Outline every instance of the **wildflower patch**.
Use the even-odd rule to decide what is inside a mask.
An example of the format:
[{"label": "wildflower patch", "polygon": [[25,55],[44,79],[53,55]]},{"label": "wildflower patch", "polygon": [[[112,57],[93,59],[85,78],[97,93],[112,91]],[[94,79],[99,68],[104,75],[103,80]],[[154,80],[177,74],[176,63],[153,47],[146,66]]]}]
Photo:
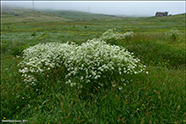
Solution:
[{"label": "wildflower patch", "polygon": [[[117,77],[123,84],[117,84],[117,85],[120,91],[125,84],[125,82],[129,82],[131,75],[140,73],[145,70],[145,65],[140,64],[140,60],[134,57],[133,54],[128,51],[124,48],[119,46],[107,44],[104,40],[107,37],[103,37],[99,38],[95,38],[84,43],[79,46],[73,43],[69,44],[70,43],[60,43],[56,42],[43,44],[38,44],[34,46],[28,48],[23,51],[23,61],[18,64],[20,67],[19,71],[22,75],[22,78],[24,78],[24,82],[31,84],[37,85],[37,80],[36,75],[45,75],[47,71],[49,71],[53,69],[60,68],[62,65],[66,67],[67,71],[65,74],[66,81],[65,83],[73,87],[75,86],[79,89],[86,88],[91,89],[95,87],[100,88],[104,86],[106,81],[111,84],[115,86],[116,84],[112,82],[114,82]],[[101,35],[104,36],[106,35]]]}]

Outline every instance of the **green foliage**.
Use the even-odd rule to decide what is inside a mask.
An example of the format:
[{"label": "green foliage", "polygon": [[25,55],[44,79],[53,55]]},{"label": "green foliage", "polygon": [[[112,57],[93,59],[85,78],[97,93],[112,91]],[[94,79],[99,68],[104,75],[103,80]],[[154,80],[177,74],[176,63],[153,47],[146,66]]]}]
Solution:
[{"label": "green foliage", "polygon": [[30,35],[32,36],[36,36],[36,33],[35,32]]},{"label": "green foliage", "polygon": [[[186,53],[185,47],[184,40],[176,43],[172,43],[171,38],[170,39],[169,35],[163,34],[145,34],[137,33],[139,34],[134,34],[134,36],[130,38],[130,40],[125,39],[121,40],[116,40],[118,41],[113,44],[118,45],[125,46],[129,51],[134,53],[134,55],[142,60],[142,62],[147,63],[145,64],[160,66],[160,65],[169,68],[173,68],[173,67],[177,68],[181,65],[185,64],[185,51]],[[156,40],[156,42],[153,41]]]},{"label": "green foliage", "polygon": [[179,30],[171,29],[173,30],[170,30],[169,34],[171,39],[174,41],[178,40],[180,35],[180,34]]},{"label": "green foliage", "polygon": [[24,45],[22,46],[14,46],[11,48],[12,52],[13,57],[14,56],[17,56],[18,54],[18,56],[22,54],[22,51],[28,47],[30,46]]},{"label": "green foliage", "polygon": [[[133,57],[132,53],[128,52],[124,47],[114,46],[107,44],[101,39],[95,39],[89,40],[79,46],[73,43],[69,44],[70,43],[65,43],[61,44],[56,42],[44,44],[39,44],[28,48],[23,51],[23,61],[18,64],[21,69],[18,71],[21,73],[25,83],[29,83],[32,85],[38,85],[41,89],[43,84],[36,80],[42,78],[38,75],[46,77],[46,76],[51,78],[51,74],[44,74],[52,69],[60,68],[62,65],[67,69],[67,73],[64,73],[66,80],[67,78],[66,84],[70,84],[71,87],[76,86],[81,91],[87,91],[92,94],[94,88],[98,89],[106,84],[103,82],[108,81],[113,82],[117,78],[124,83],[130,81],[133,74],[138,74],[145,70],[145,66],[139,63],[139,59]],[[110,86],[115,85],[120,89],[124,88],[122,83],[118,84],[113,84],[109,84]],[[117,34],[123,38],[126,34],[123,35]],[[104,39],[108,38],[104,36]]]},{"label": "green foliage", "polygon": [[[8,15],[2,17],[6,23],[2,24],[1,39],[1,112],[1,120],[28,120],[28,123],[41,123],[45,124],[52,123],[136,123],[186,123],[185,91],[186,87],[185,82],[185,16],[184,14],[158,18],[154,17],[140,18],[133,18],[121,20],[100,21],[68,22],[41,22],[24,21],[22,14],[25,17],[23,10],[20,14],[19,23],[15,21],[11,23],[10,18],[16,18]],[[59,44],[64,43],[69,40],[80,45],[89,39],[99,38],[101,34],[111,28],[115,28],[122,34],[128,31],[134,31],[133,37],[118,39],[105,39],[106,42],[128,49],[128,51],[141,60],[141,64],[147,65],[146,70],[148,74],[145,72],[129,77],[130,81],[125,83],[122,89],[116,85],[122,83],[119,75],[110,76],[115,82],[107,78],[101,78],[96,82],[105,82],[105,87],[98,90],[94,87],[92,91],[81,92],[83,93],[87,93],[87,97],[79,98],[79,90],[75,87],[65,84],[66,80],[64,74],[68,72],[68,68],[62,66],[46,71],[45,76],[35,75],[41,85],[30,85],[25,83],[19,72],[18,63],[23,61],[21,53],[12,51],[21,51],[39,43],[59,42]],[[179,39],[176,35],[176,40],[167,34],[173,26],[179,31]],[[28,16],[37,14],[37,12],[29,12]],[[35,32],[36,36],[30,36]],[[50,15],[51,20],[55,17]],[[108,85],[112,83],[115,87]],[[47,14],[41,11],[42,14]],[[68,16],[73,17],[72,14]],[[132,21],[136,23],[129,23]]]}]

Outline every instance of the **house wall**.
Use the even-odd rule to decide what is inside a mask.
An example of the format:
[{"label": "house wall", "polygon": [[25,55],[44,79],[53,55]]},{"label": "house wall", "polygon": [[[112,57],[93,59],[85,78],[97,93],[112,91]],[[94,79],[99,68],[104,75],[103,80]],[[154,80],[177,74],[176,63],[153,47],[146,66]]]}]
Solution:
[{"label": "house wall", "polygon": [[168,14],[168,12],[156,12],[155,16],[167,16]]}]

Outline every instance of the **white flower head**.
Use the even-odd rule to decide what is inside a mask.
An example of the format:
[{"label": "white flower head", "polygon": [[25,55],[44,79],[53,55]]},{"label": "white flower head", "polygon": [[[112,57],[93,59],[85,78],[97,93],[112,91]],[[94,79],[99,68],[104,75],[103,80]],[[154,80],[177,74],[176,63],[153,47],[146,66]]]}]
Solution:
[{"label": "white flower head", "polygon": [[122,90],[122,87],[120,85],[118,89],[121,90]]}]

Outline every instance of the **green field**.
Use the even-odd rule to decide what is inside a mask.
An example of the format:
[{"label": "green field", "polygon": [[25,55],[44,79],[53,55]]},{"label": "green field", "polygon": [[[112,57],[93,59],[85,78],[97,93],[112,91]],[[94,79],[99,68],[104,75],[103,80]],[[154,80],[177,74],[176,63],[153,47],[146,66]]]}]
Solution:
[{"label": "green field", "polygon": [[[1,122],[8,120],[28,120],[22,123],[48,124],[59,123],[115,123],[186,123],[186,87],[185,78],[186,54],[185,39],[186,38],[185,19],[186,13],[164,17],[140,17],[136,18],[128,17],[123,17],[72,11],[55,11],[49,10],[41,11],[35,11],[23,9],[9,8],[3,8],[1,12],[1,80]],[[122,34],[132,31],[134,35],[119,39],[113,38],[104,41],[111,46],[119,46],[125,48],[134,55],[134,58],[140,59],[140,64],[146,65],[145,70],[139,74],[129,75],[118,75],[117,69],[113,70],[114,74],[106,71],[99,80],[91,80],[92,82],[83,89],[83,93],[76,87],[65,84],[66,80],[65,76],[68,72],[68,68],[61,64],[60,66],[45,72],[45,75],[35,74],[38,80],[35,86],[29,86],[24,80],[22,76],[19,72],[20,66],[17,65],[24,59],[23,53],[25,49],[30,48],[40,43],[44,44],[57,42],[61,44],[68,42],[77,44],[78,48],[80,47],[90,39],[101,37],[103,33],[110,29],[116,29],[115,32]],[[126,85],[121,89],[117,87],[121,84],[121,78],[125,78],[129,80],[123,84]],[[104,82],[105,86],[97,90],[96,84]],[[76,77],[71,76],[70,80],[77,81]],[[17,14],[19,15],[14,17],[10,12]],[[117,86],[111,86],[114,81]],[[42,54],[42,52],[32,54]],[[84,74],[79,72],[80,76]]]}]

